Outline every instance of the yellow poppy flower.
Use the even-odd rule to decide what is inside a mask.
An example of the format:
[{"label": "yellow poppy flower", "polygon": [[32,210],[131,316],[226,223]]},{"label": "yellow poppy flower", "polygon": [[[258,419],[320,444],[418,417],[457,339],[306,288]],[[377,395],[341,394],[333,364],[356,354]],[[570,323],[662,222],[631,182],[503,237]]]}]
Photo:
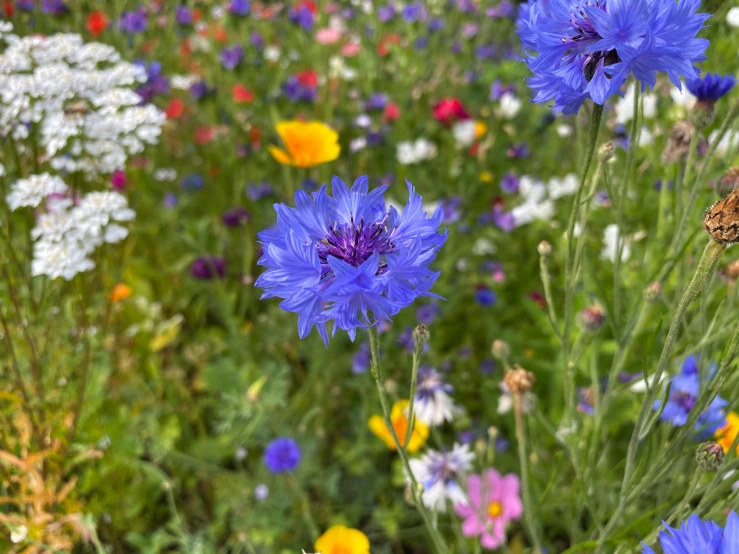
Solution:
[{"label": "yellow poppy flower", "polygon": [[[409,402],[406,400],[399,400],[394,403],[391,412],[391,419],[393,427],[400,443],[404,444],[409,423],[406,414]],[[390,430],[386,425],[382,416],[378,415],[374,415],[369,420],[369,427],[372,433],[381,439],[391,450],[395,450],[396,446]],[[408,446],[408,452],[413,453],[419,450],[425,443],[429,434],[429,428],[417,421],[416,421]]]},{"label": "yellow poppy flower", "polygon": [[[739,414],[730,411],[727,415],[726,424],[715,432],[715,436],[717,441],[722,447],[726,454],[729,450],[739,432]],[[739,453],[739,447],[737,447],[737,453]]]},{"label": "yellow poppy flower", "polygon": [[312,167],[323,163],[332,161],[338,158],[340,150],[338,142],[338,133],[322,122],[315,121],[305,122],[296,120],[279,122],[275,127],[286,149],[271,145],[267,148],[275,160],[283,164],[306,168]]},{"label": "yellow poppy flower", "polygon": [[482,137],[487,132],[488,128],[486,124],[483,122],[478,120],[476,121],[475,122],[475,139],[478,139]]},{"label": "yellow poppy flower", "polygon": [[316,541],[314,546],[316,551],[322,554],[369,554],[370,550],[370,544],[366,535],[359,530],[350,528],[340,525],[335,525],[330,528],[320,537]]}]

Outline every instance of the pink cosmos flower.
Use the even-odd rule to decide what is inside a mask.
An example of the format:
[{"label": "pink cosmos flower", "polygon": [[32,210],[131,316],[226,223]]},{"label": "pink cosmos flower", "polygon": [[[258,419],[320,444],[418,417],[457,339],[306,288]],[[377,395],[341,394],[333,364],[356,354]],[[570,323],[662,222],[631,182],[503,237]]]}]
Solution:
[{"label": "pink cosmos flower", "polygon": [[333,27],[328,27],[317,30],[315,38],[318,43],[326,45],[333,44],[337,43],[342,37],[342,33],[340,29]]},{"label": "pink cosmos flower", "polygon": [[360,43],[355,41],[351,41],[344,44],[341,48],[340,53],[345,57],[352,57],[356,56],[359,52],[361,47]]},{"label": "pink cosmos flower", "polygon": [[496,549],[506,541],[506,528],[509,522],[521,518],[523,508],[519,493],[519,478],[514,473],[502,476],[494,469],[489,469],[484,472],[482,476],[475,474],[468,475],[467,484],[468,503],[455,505],[455,510],[460,517],[464,519],[462,526],[463,534],[468,537],[481,536],[481,545],[487,549]]}]

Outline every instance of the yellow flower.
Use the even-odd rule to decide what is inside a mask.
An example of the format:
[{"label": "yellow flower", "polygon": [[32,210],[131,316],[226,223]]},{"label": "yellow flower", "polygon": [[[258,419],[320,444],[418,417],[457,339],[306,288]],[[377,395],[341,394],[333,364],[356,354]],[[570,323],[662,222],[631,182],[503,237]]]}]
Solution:
[{"label": "yellow flower", "polygon": [[340,525],[335,525],[330,528],[320,537],[316,541],[314,546],[316,551],[322,554],[369,554],[370,550],[370,544],[366,535],[359,530],[350,528]]},{"label": "yellow flower", "polygon": [[[722,447],[725,453],[727,453],[739,433],[739,414],[730,411],[727,415],[727,419],[726,424],[715,432],[715,436],[717,441]],[[739,453],[739,445],[737,448],[737,453]]]},{"label": "yellow flower", "polygon": [[307,168],[323,163],[333,161],[339,156],[340,148],[338,141],[338,133],[322,122],[314,121],[306,122],[294,120],[279,122],[276,126],[276,130],[287,150],[274,146],[267,147],[274,158],[278,163]]},{"label": "yellow flower", "polygon": [[126,299],[130,297],[132,293],[132,289],[127,285],[123,283],[118,283],[112,290],[110,294],[110,301],[113,303],[117,303]]},{"label": "yellow flower", "polygon": [[486,170],[481,172],[479,177],[481,182],[488,183],[492,183],[493,181],[493,174],[489,171]]},{"label": "yellow flower", "polygon": [[486,124],[483,122],[478,120],[476,121],[475,122],[475,139],[478,139],[482,137],[487,132],[488,128]]},{"label": "yellow flower", "polygon": [[[406,400],[399,400],[394,403],[391,412],[391,419],[393,427],[400,443],[404,444],[409,423],[406,414],[409,402]],[[390,430],[386,425],[382,416],[378,415],[374,415],[369,420],[369,427],[372,433],[381,439],[390,449],[395,450],[396,446]],[[417,451],[425,444],[429,434],[428,427],[416,421],[408,446],[408,450],[411,454]]]}]

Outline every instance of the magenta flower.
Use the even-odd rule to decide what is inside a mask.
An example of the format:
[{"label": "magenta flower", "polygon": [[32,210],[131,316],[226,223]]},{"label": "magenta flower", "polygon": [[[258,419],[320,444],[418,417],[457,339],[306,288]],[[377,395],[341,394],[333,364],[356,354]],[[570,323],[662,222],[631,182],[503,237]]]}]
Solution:
[{"label": "magenta flower", "polygon": [[494,469],[489,469],[484,472],[482,476],[475,474],[468,475],[467,484],[468,503],[455,505],[455,510],[460,517],[464,519],[462,526],[463,534],[468,537],[481,536],[481,546],[487,549],[496,549],[506,541],[506,528],[509,522],[521,518],[523,508],[519,493],[519,478],[514,473],[502,476]]}]

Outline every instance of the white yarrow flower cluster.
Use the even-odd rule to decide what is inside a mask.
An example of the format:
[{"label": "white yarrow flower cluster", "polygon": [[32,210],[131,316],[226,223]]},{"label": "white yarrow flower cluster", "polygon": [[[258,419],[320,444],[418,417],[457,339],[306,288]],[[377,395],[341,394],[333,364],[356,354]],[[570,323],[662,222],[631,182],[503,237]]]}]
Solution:
[{"label": "white yarrow flower cluster", "polygon": [[12,186],[7,201],[12,210],[22,207],[38,208],[45,200],[45,211],[39,215],[35,226],[31,231],[31,238],[35,241],[31,269],[34,276],[44,275],[54,279],[61,277],[69,281],[79,273],[93,269],[96,263],[89,256],[104,243],[117,243],[127,237],[129,231],[119,223],[135,219],[135,212],[128,207],[127,199],[119,193],[111,191],[92,192],[83,196],[77,205],[67,196],[68,188],[61,178],[47,174],[41,174],[18,180]]},{"label": "white yarrow flower cluster", "polygon": [[514,220],[515,227],[519,227],[537,220],[550,221],[555,213],[554,201],[562,197],[571,195],[576,192],[578,184],[577,178],[573,173],[561,178],[553,177],[546,183],[525,175],[520,179],[519,192],[525,201],[511,210]]},{"label": "white yarrow flower cluster", "polygon": [[45,197],[55,194],[62,194],[67,190],[67,186],[60,177],[51,175],[47,173],[37,175],[32,175],[27,178],[18,180],[10,186],[10,193],[6,196],[6,200],[11,210],[14,211],[20,207],[38,207]]},{"label": "white yarrow flower cluster", "polygon": [[422,500],[425,506],[436,511],[446,511],[448,501],[454,505],[467,502],[467,498],[459,483],[471,469],[474,455],[470,450],[468,445],[455,444],[451,451],[442,452],[430,450],[419,459],[409,460],[410,468],[416,481],[423,486]]},{"label": "white yarrow flower cluster", "polygon": [[122,168],[129,157],[143,151],[146,144],[156,144],[166,117],[162,111],[151,105],[140,106],[141,99],[133,88],[147,80],[145,68],[121,60],[118,52],[111,46],[93,42],[87,44],[78,34],[58,34],[46,37],[34,36],[19,37],[8,33],[6,25],[0,31],[0,38],[7,44],[0,56],[0,134],[23,140],[29,137],[29,128],[36,126],[41,147],[54,169],[70,172],[82,171],[91,175],[111,173]]},{"label": "white yarrow flower cluster", "polygon": [[437,148],[434,143],[423,138],[419,138],[414,141],[401,142],[397,144],[396,151],[396,156],[399,163],[403,165],[410,165],[431,159],[435,157],[437,153]]}]

